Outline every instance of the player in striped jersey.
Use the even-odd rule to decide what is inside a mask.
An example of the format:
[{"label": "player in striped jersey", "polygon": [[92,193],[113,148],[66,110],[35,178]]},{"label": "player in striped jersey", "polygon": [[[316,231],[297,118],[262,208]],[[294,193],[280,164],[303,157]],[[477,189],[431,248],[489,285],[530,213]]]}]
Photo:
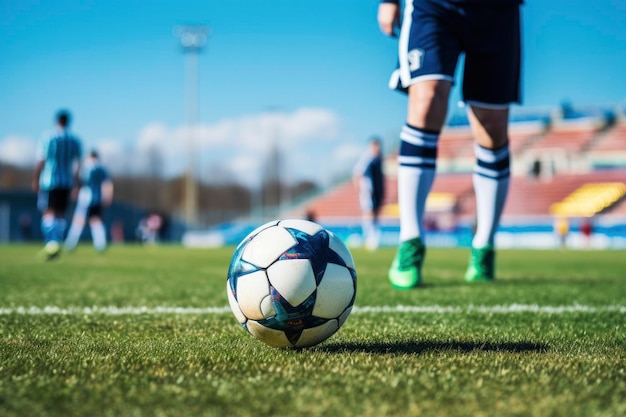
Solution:
[{"label": "player in striped jersey", "polygon": [[520,100],[520,0],[407,0],[401,20],[399,0],[381,0],[378,11],[378,21],[381,31],[390,36],[395,36],[396,27],[400,25],[399,42],[399,66],[390,79],[390,87],[408,93],[407,118],[400,135],[401,140],[398,161],[398,197],[400,213],[400,245],[389,272],[390,283],[397,288],[413,288],[422,281],[421,269],[425,253],[423,222],[425,203],[435,177],[438,141],[447,116],[448,102],[460,53],[465,53],[462,93],[468,108],[468,116],[475,141],[475,163],[473,177],[477,206],[477,229],[472,242],[472,255],[464,279],[469,282],[494,280],[495,274],[494,238],[507,195],[509,182],[509,154],[508,125],[509,105]]},{"label": "player in striped jersey", "polygon": [[79,192],[76,206],[71,226],[68,233],[65,243],[65,249],[70,250],[75,249],[85,224],[86,219],[88,219],[94,248],[99,252],[103,252],[106,248],[106,232],[104,224],[102,220],[102,212],[105,207],[111,204],[113,196],[113,182],[108,172],[100,162],[97,151],[92,151],[82,167],[80,175],[82,185]]},{"label": "player in striped jersey", "polygon": [[45,245],[42,253],[46,259],[52,259],[58,255],[66,227],[65,215],[68,205],[72,189],[78,185],[77,174],[79,169],[82,152],[81,140],[69,131],[71,117],[68,111],[62,110],[57,113],[56,120],[56,128],[42,137],[37,145],[36,164],[32,186],[34,191],[38,194],[38,208],[42,211],[41,228],[44,237]]}]

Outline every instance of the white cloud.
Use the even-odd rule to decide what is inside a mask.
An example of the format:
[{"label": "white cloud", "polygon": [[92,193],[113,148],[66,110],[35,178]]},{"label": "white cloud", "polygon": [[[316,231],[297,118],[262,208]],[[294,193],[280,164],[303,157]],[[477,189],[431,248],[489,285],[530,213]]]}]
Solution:
[{"label": "white cloud", "polygon": [[332,140],[338,137],[340,130],[340,119],[331,110],[312,108],[301,108],[292,113],[278,112],[267,112],[221,120],[214,124],[200,124],[192,128],[182,127],[169,127],[159,122],[150,123],[141,129],[138,139],[138,148],[141,150],[156,146],[176,152],[182,152],[189,143],[191,134],[195,145],[224,146],[236,146],[254,149],[265,149],[267,145],[277,140],[287,144],[301,143],[313,140]]},{"label": "white cloud", "polygon": [[332,154],[332,159],[336,164],[343,165],[350,165],[355,164],[360,155],[365,151],[365,146],[361,144],[353,143],[346,143],[340,145],[335,148]]},{"label": "white cloud", "polygon": [[99,139],[93,148],[99,152],[101,162],[113,173],[119,173],[126,172],[130,161],[134,158],[134,151],[125,148],[121,141],[114,139]]},{"label": "white cloud", "polygon": [[[341,136],[340,118],[330,110],[317,108],[302,108],[292,112],[272,111],[221,120],[211,124],[200,124],[192,128],[183,126],[171,127],[159,122],[149,123],[139,131],[137,143],[137,153],[144,154],[150,150],[157,149],[166,159],[167,164],[166,175],[181,173],[191,154],[203,163],[221,166],[230,171],[239,181],[249,185],[257,184],[261,166],[265,161],[268,149],[274,144],[278,144],[283,152],[289,152],[289,168],[291,179],[299,179],[303,177],[318,179],[320,175],[320,165],[299,163],[314,158],[326,160]],[[137,163],[142,160],[142,156],[137,156]]]},{"label": "white cloud", "polygon": [[120,141],[113,139],[100,139],[97,143],[94,149],[98,151],[102,160],[106,160],[108,162],[112,162],[116,159],[119,159],[120,156],[124,154],[124,149],[123,145]]},{"label": "white cloud", "polygon": [[0,143],[0,160],[6,163],[26,167],[33,166],[35,161],[36,145],[36,140],[26,137],[15,135],[7,135]]},{"label": "white cloud", "polygon": [[[238,178],[242,178],[251,177],[247,184],[255,187],[259,185],[260,172],[262,165],[262,160],[256,156],[249,154],[242,154],[236,156],[228,162],[228,169]],[[251,173],[257,173],[257,175],[251,175]]]}]

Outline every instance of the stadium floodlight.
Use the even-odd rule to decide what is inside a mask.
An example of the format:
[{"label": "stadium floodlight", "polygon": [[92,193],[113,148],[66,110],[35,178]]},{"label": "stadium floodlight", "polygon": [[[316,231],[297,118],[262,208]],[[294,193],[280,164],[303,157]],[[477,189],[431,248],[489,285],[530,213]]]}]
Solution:
[{"label": "stadium floodlight", "polygon": [[195,176],[198,154],[195,148],[195,134],[199,111],[198,87],[199,63],[198,55],[204,47],[211,32],[209,27],[205,25],[181,25],[174,28],[173,33],[180,39],[180,45],[185,56],[186,70],[186,99],[186,108],[187,136],[189,157],[185,181],[184,217],[188,224],[193,224],[198,222],[198,189]]}]

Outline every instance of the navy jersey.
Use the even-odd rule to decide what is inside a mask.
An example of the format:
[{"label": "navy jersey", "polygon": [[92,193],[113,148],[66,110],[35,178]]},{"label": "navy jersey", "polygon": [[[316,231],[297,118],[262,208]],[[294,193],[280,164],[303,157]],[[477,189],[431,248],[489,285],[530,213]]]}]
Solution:
[{"label": "navy jersey", "polygon": [[382,204],[385,192],[384,183],[383,162],[380,155],[375,155],[368,151],[364,153],[355,166],[353,174],[360,178],[360,187],[361,193],[360,198],[362,207],[366,209],[378,209]]},{"label": "navy jersey", "polygon": [[110,177],[107,171],[103,166],[96,162],[87,161],[84,166],[83,170],[81,172],[81,179],[83,187],[89,189],[90,193],[90,205],[93,206],[98,205],[102,203],[102,186],[106,181],[110,181]]}]

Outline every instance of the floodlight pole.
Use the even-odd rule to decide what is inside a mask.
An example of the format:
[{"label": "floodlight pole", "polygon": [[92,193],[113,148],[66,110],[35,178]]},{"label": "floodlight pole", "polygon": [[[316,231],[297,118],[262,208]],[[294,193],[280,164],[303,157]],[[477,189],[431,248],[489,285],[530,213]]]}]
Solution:
[{"label": "floodlight pole", "polygon": [[202,25],[188,25],[174,27],[174,33],[179,39],[185,58],[185,79],[186,89],[185,98],[188,150],[189,155],[185,179],[184,218],[188,224],[194,224],[198,222],[198,187],[196,177],[197,168],[196,135],[199,110],[198,80],[199,76],[199,54],[205,45],[209,34],[209,27]]}]

